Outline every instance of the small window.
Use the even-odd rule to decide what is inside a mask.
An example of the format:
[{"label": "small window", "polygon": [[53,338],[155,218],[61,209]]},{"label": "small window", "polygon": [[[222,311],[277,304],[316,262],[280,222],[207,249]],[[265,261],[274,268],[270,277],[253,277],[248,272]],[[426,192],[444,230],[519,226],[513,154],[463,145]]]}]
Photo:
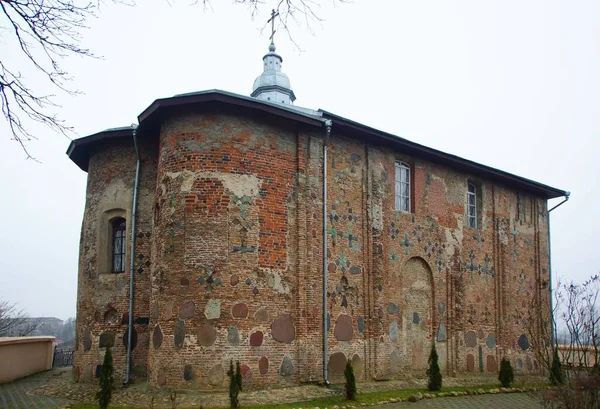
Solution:
[{"label": "small window", "polygon": [[395,162],[395,209],[398,211],[409,212],[411,211],[410,204],[410,169],[409,165],[403,162]]},{"label": "small window", "polygon": [[468,183],[467,202],[467,223],[468,227],[477,228],[477,191],[476,186],[472,183]]},{"label": "small window", "polygon": [[117,218],[112,221],[112,268],[113,272],[117,273],[125,271],[125,252],[126,242],[125,238],[126,234],[126,220],[123,218]]}]

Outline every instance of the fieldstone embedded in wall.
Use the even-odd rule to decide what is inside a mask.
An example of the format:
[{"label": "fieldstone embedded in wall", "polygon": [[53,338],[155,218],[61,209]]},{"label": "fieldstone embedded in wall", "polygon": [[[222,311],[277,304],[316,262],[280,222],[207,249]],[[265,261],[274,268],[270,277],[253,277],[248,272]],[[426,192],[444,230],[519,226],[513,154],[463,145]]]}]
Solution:
[{"label": "fieldstone embedded in wall", "polygon": [[529,348],[529,342],[527,337],[525,334],[521,334],[518,340],[518,344],[520,348],[524,351],[528,350]]},{"label": "fieldstone embedded in wall", "polygon": [[447,340],[446,326],[445,327],[444,323],[440,323],[438,330],[436,339],[438,343],[439,342],[442,342]]},{"label": "fieldstone embedded in wall", "polygon": [[495,356],[491,355],[487,355],[486,360],[486,368],[488,372],[496,372],[497,370],[497,364]]},{"label": "fieldstone embedded in wall", "polygon": [[154,350],[155,349],[159,349],[162,344],[163,340],[163,334],[161,329],[159,325],[156,325],[153,331],[153,338],[152,336]]},{"label": "fieldstone embedded in wall", "polygon": [[183,303],[180,307],[179,312],[179,318],[182,319],[192,318],[195,313],[196,307],[194,302],[190,300],[188,300]]},{"label": "fieldstone embedded in wall", "polygon": [[174,344],[176,348],[180,348],[183,344],[185,339],[185,322],[182,320],[178,320],[178,321],[175,326],[174,333]]},{"label": "fieldstone embedded in wall", "polygon": [[193,370],[193,366],[188,364],[189,365],[185,365],[184,369],[184,373],[183,376],[185,381],[191,381],[195,379],[195,375]]},{"label": "fieldstone embedded in wall", "polygon": [[394,342],[398,341],[398,325],[397,321],[392,321],[389,326],[389,336],[391,341]]},{"label": "fieldstone embedded in wall", "polygon": [[82,340],[83,348],[84,351],[89,351],[91,348],[92,343],[91,336],[91,332],[89,328],[88,327],[84,327]]},{"label": "fieldstone embedded in wall", "polygon": [[292,316],[289,314],[284,313],[279,315],[273,322],[271,326],[271,332],[273,339],[279,342],[286,343],[291,343],[295,338],[295,329],[293,321]]},{"label": "fieldstone embedded in wall", "polygon": [[224,372],[223,368],[221,364],[216,364],[218,365],[213,366],[207,375],[209,384],[215,386],[221,386],[223,383],[224,376]]},{"label": "fieldstone embedded in wall", "polygon": [[264,356],[260,358],[258,365],[260,374],[264,375],[265,374],[268,372],[269,364],[268,358]]},{"label": "fieldstone embedded in wall", "polygon": [[362,360],[358,354],[355,354],[352,358],[352,365],[355,373],[358,378],[362,375]]},{"label": "fieldstone embedded in wall", "polygon": [[236,346],[240,344],[240,337],[239,332],[237,327],[233,326],[229,326],[227,339],[229,344],[233,346]]},{"label": "fieldstone embedded in wall", "polygon": [[526,368],[528,371],[532,371],[533,369],[533,363],[532,359],[528,356],[526,358],[525,364],[526,362]]},{"label": "fieldstone embedded in wall", "polygon": [[465,345],[468,347],[475,347],[477,344],[477,337],[474,331],[468,331],[465,335]]},{"label": "fieldstone embedded in wall", "polygon": [[112,332],[105,332],[100,335],[99,342],[99,348],[112,347],[114,346],[115,336],[116,335]]},{"label": "fieldstone embedded in wall", "polygon": [[402,355],[399,349],[395,349],[390,355],[390,372],[393,374],[397,374],[401,372],[402,370],[402,363],[403,365]]},{"label": "fieldstone embedded in wall", "polygon": [[394,303],[389,303],[388,306],[388,313],[393,315],[401,313],[400,312],[400,308]]},{"label": "fieldstone embedded in wall", "polygon": [[113,324],[117,324],[118,322],[118,314],[115,308],[109,305],[104,314],[103,321],[106,323]]},{"label": "fieldstone embedded in wall", "polygon": [[332,376],[343,376],[347,360],[345,355],[341,352],[337,352],[332,354],[329,358],[328,364],[329,374]]},{"label": "fieldstone embedded in wall", "polygon": [[205,317],[208,319],[215,319],[220,318],[221,312],[221,300],[217,299],[210,299],[207,303],[205,309]]},{"label": "fieldstone embedded in wall", "polygon": [[521,372],[523,368],[523,364],[522,359],[518,358],[517,358],[515,367],[516,367],[517,372]]},{"label": "fieldstone embedded in wall", "polygon": [[[136,348],[138,338],[136,329],[133,326],[132,331],[132,343],[131,348],[132,350]],[[129,336],[128,331],[128,329],[126,329],[123,335],[122,339],[124,347],[127,348]]]},{"label": "fieldstone embedded in wall", "polygon": [[250,346],[257,347],[257,346],[261,346],[263,341],[263,332],[261,331],[257,331],[252,333],[251,332],[249,343],[250,341]]},{"label": "fieldstone embedded in wall", "polygon": [[269,319],[269,315],[266,309],[267,308],[260,308],[254,315],[255,319],[256,319],[263,322],[267,322]]},{"label": "fieldstone embedded in wall", "polygon": [[348,315],[344,314],[340,314],[336,322],[334,329],[334,335],[337,340],[342,341],[351,341],[353,337],[352,317]]},{"label": "fieldstone embedded in wall", "polygon": [[144,365],[134,365],[133,370],[133,374],[136,379],[147,379],[148,373],[147,367]]},{"label": "fieldstone embedded in wall", "polygon": [[281,376],[289,376],[293,374],[293,364],[291,360],[288,356],[285,356],[282,361],[281,367],[279,372]]},{"label": "fieldstone embedded in wall", "polygon": [[198,328],[197,335],[197,343],[202,346],[209,346],[213,345],[217,337],[217,333],[214,327],[209,323],[204,323]]},{"label": "fieldstone embedded in wall", "polygon": [[251,382],[252,378],[252,371],[248,365],[242,363],[241,368],[240,367],[243,383],[243,385],[247,385]]},{"label": "fieldstone embedded in wall", "polygon": [[167,381],[166,372],[164,368],[160,368],[157,375],[157,383],[159,386],[163,386],[166,385]]},{"label": "fieldstone embedded in wall", "polygon": [[468,372],[474,372],[475,366],[475,362],[474,357],[472,354],[468,354],[466,359],[467,369]]},{"label": "fieldstone embedded in wall", "polygon": [[233,306],[232,310],[232,314],[234,318],[247,318],[248,316],[248,306],[244,303],[238,303]]}]

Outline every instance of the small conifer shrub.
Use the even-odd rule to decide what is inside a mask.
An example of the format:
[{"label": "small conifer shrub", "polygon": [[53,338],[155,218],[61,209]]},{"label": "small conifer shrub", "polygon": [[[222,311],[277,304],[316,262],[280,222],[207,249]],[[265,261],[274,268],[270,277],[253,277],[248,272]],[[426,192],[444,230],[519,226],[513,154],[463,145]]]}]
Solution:
[{"label": "small conifer shrub", "polygon": [[101,409],[107,409],[112,397],[112,392],[114,388],[114,371],[112,355],[110,347],[107,347],[103,362],[99,384],[100,388],[96,394],[96,398],[98,401]]},{"label": "small conifer shrub", "polygon": [[428,391],[440,391],[442,387],[442,376],[439,365],[438,358],[439,360],[435,345],[433,342],[431,351],[428,362],[429,363],[429,367],[426,372],[428,377]]},{"label": "small conifer shrub", "polygon": [[550,373],[550,380],[553,385],[562,385],[564,382],[564,377],[562,369],[562,366],[558,352],[558,351],[555,347]]},{"label": "small conifer shrub", "polygon": [[346,365],[344,373],[345,379],[345,394],[347,400],[355,400],[357,392],[355,375],[352,364],[350,359],[348,359]]},{"label": "small conifer shrub", "polygon": [[498,378],[500,382],[503,387],[509,387],[513,384],[514,380],[514,375],[511,363],[507,358],[503,358],[501,362],[499,375]]},{"label": "small conifer shrub", "polygon": [[240,408],[238,395],[242,390],[242,378],[240,364],[238,360],[236,362],[235,372],[232,359],[230,362],[230,367],[227,373],[230,381],[229,388],[230,408],[235,409]]}]

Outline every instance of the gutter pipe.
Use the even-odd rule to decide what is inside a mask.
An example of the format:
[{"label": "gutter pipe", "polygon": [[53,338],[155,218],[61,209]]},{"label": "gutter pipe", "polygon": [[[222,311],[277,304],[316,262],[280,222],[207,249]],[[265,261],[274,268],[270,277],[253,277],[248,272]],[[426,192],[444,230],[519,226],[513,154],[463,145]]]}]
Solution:
[{"label": "gutter pipe", "polygon": [[327,386],[330,384],[328,380],[328,339],[327,316],[327,284],[328,280],[327,273],[327,218],[327,149],[332,126],[332,120],[326,120],[325,123],[326,131],[323,146],[323,254],[322,258],[323,280],[323,373],[324,385]]},{"label": "gutter pipe", "polygon": [[136,239],[136,223],[137,205],[140,169],[140,157],[136,138],[137,134],[137,125],[132,124],[132,134],[136,157],[136,170],[134,184],[131,217],[131,240],[130,257],[129,308],[127,345],[126,366],[126,374],[124,382],[124,387],[128,386],[130,382],[131,368],[131,361],[133,326],[133,322],[134,284],[135,251]]},{"label": "gutter pipe", "polygon": [[556,322],[555,324],[554,309],[553,295],[552,284],[552,268],[551,245],[550,222],[550,212],[554,210],[569,200],[570,196],[570,192],[566,191],[565,194],[565,199],[553,207],[547,212],[548,218],[548,242],[549,264],[549,282],[550,304],[552,318],[551,321],[551,342],[552,346],[557,345]]}]

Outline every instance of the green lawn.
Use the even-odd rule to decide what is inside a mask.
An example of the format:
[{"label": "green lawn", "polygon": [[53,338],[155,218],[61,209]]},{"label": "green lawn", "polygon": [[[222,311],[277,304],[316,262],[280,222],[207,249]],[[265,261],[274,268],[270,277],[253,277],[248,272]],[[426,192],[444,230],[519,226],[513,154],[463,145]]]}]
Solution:
[{"label": "green lawn", "polygon": [[[430,393],[425,389],[404,389],[402,390],[396,390],[366,393],[357,395],[357,401],[348,401],[342,396],[331,397],[307,401],[267,405],[260,405],[242,406],[242,409],[274,409],[311,408],[318,407],[324,409],[325,407],[330,408],[335,405],[341,406],[348,405],[358,406],[362,403],[373,404],[393,398],[399,398],[406,399],[410,396],[418,392],[425,393]],[[441,392],[449,392],[454,391],[459,392],[482,389],[487,391],[491,389],[499,388],[499,386],[489,385],[480,385],[482,386],[459,387],[443,388]],[[98,409],[98,404],[74,404],[69,407],[75,409]],[[147,409],[147,406],[134,407],[128,406],[110,406],[111,409]],[[513,387],[546,387],[548,384],[518,384]],[[198,407],[188,408],[179,407],[176,409],[198,409]]]}]

